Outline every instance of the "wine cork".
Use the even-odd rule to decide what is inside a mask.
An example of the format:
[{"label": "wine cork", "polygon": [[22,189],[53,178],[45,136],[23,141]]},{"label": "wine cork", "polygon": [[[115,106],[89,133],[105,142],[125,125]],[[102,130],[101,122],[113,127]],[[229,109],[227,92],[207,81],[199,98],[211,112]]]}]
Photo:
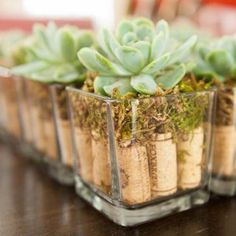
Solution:
[{"label": "wine cork", "polygon": [[7,103],[5,95],[2,90],[2,89],[1,87],[0,95],[0,99],[1,115],[0,113],[1,121],[1,126],[5,128],[7,127],[8,121],[7,123],[8,118],[7,113]]},{"label": "wine cork", "polygon": [[176,144],[173,142],[171,133],[161,134],[157,135],[156,141],[152,141],[146,146],[149,159],[150,172],[151,180],[151,186],[152,198],[162,196],[166,196],[175,193],[177,189],[177,163]]},{"label": "wine cork", "polygon": [[98,188],[107,193],[111,192],[111,172],[110,159],[108,153],[108,145],[102,140],[96,139],[92,138],[92,146],[93,166],[93,179],[94,183]]},{"label": "wine cork", "polygon": [[214,152],[213,163],[213,173],[229,177],[233,175],[235,175],[236,177],[236,157],[234,153],[235,153],[236,143],[236,131],[234,126],[216,126],[215,129],[214,133],[215,137]]},{"label": "wine cork", "polygon": [[20,123],[19,117],[18,108],[17,104],[12,102],[8,102],[7,113],[8,113],[7,118],[8,116],[8,129],[10,133],[14,136],[18,138],[20,138],[21,134]]},{"label": "wine cork", "polygon": [[22,120],[24,131],[24,137],[25,141],[30,143],[33,142],[33,136],[32,131],[33,127],[32,126],[32,122],[29,110],[27,105],[25,101],[24,100],[24,105],[21,107],[23,108],[22,112],[21,116],[22,114]]},{"label": "wine cork", "polygon": [[33,106],[31,108],[32,129],[33,135],[33,141],[35,146],[38,150],[39,151],[44,153],[46,148],[46,141],[44,137],[44,131],[43,122],[44,122],[40,117],[40,112],[38,108],[39,107]]},{"label": "wine cork", "polygon": [[59,135],[59,140],[61,149],[62,161],[65,164],[71,167],[72,167],[73,163],[73,152],[71,134],[71,130],[69,120],[67,120],[59,119],[57,123],[58,127]]},{"label": "wine cork", "polygon": [[45,120],[45,118],[43,122],[44,132],[44,136],[46,144],[46,153],[48,157],[54,160],[58,159],[58,150],[57,141],[56,132],[53,120]]},{"label": "wine cork", "polygon": [[119,168],[120,170],[121,182],[122,200],[130,204],[136,204],[145,202],[151,199],[151,190],[150,181],[149,168],[147,152],[145,147],[137,144],[135,144],[128,147],[117,147],[117,156]]},{"label": "wine cork", "polygon": [[204,135],[203,129],[204,128],[200,127],[194,130],[192,134],[189,134],[186,138],[186,140],[180,140],[177,145],[177,148],[179,153],[183,153],[184,155],[183,159],[179,159],[178,164],[178,186],[182,189],[194,188],[200,185],[202,173],[203,149]]},{"label": "wine cork", "polygon": [[77,127],[75,129],[75,138],[76,148],[78,155],[79,160],[80,174],[84,181],[91,183],[93,182],[93,161],[92,150],[91,135],[89,131],[87,130],[83,130]]}]

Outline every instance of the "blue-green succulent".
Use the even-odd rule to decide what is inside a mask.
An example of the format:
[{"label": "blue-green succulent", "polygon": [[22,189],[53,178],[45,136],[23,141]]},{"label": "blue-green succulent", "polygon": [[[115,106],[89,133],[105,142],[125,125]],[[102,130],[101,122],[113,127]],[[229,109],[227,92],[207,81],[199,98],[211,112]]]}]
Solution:
[{"label": "blue-green succulent", "polygon": [[93,34],[89,31],[85,30],[79,30],[78,28],[70,26],[66,26],[59,28],[53,23],[49,23],[46,27],[42,25],[35,25],[33,29],[33,34],[25,43],[24,48],[27,54],[27,63],[13,68],[11,73],[26,77],[30,79],[46,83],[61,83],[66,84],[78,81],[80,82],[84,80],[86,71],[85,67],[81,64],[77,58],[77,52],[82,48],[91,46],[94,42]]},{"label": "blue-green succulent", "polygon": [[236,81],[236,34],[231,36],[225,36],[209,44],[203,44],[197,45],[196,56],[197,54],[197,65],[194,71],[197,77],[211,79],[215,79],[223,83],[232,80]]},{"label": "blue-green succulent", "polygon": [[159,91],[172,89],[180,82],[187,72],[189,64],[188,57],[193,46],[195,45],[197,38],[196,36],[189,37],[186,41],[180,44],[170,37],[168,23],[163,20],[159,21],[156,26],[150,21],[143,18],[139,18],[131,21],[125,20],[119,24],[114,34],[110,31],[106,29],[102,29],[98,36],[98,40],[100,51],[90,48],[83,48],[78,53],[78,58],[87,69],[99,73],[95,79],[94,84],[95,93],[106,96],[112,96],[115,90],[122,96],[131,93],[135,95],[139,94],[154,95]]}]

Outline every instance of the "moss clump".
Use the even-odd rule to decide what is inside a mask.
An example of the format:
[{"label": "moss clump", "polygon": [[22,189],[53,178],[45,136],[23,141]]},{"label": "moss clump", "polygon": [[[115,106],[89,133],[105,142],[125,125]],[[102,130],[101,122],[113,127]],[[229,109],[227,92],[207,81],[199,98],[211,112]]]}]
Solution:
[{"label": "moss clump", "polygon": [[[206,110],[208,106],[208,95],[196,92],[209,85],[208,85],[202,81],[198,82],[195,80],[193,76],[186,76],[182,83],[174,89],[165,91],[165,93],[159,92],[158,96],[154,97],[149,95],[139,95],[139,98],[134,98],[132,93],[121,96],[118,91],[114,90],[111,105],[113,119],[116,139],[120,146],[128,146],[135,142],[137,142],[143,145],[151,140],[156,140],[158,134],[171,132],[175,140],[179,134],[183,135],[191,132],[202,124],[205,118]],[[94,97],[82,95],[72,91],[71,96],[74,111],[75,125],[84,128],[91,129],[96,136],[96,138],[102,138],[107,139],[107,103]],[[93,91],[93,78],[89,78],[86,82],[83,88],[86,90]],[[185,91],[194,92],[181,94]]]}]

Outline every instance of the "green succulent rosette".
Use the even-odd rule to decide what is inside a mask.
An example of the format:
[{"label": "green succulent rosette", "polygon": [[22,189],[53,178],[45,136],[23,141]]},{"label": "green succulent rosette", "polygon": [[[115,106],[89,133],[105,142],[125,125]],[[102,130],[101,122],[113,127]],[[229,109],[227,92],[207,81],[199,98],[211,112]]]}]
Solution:
[{"label": "green succulent rosette", "polygon": [[24,46],[24,50],[27,56],[26,63],[22,65],[13,68],[12,73],[16,75],[27,77],[29,79],[45,83],[51,83],[68,84],[76,82],[83,82],[86,76],[86,69],[77,58],[77,52],[82,48],[91,46],[94,42],[93,34],[87,30],[79,30],[78,28],[70,26],[66,26],[59,28],[53,23],[49,23],[46,27],[42,25],[35,25],[33,29],[33,34],[28,39]]},{"label": "green succulent rosette", "polygon": [[170,37],[169,28],[168,24],[163,20],[159,21],[156,26],[150,21],[144,18],[140,18],[131,21],[125,20],[120,23],[117,28],[115,34],[106,29],[101,30],[98,40],[101,52],[92,48],[83,48],[78,53],[78,58],[87,69],[99,73],[94,82],[94,87],[95,93],[105,96],[112,96],[118,93],[121,97],[131,93],[133,96],[142,95],[155,95],[161,91],[172,89],[181,81],[189,69],[192,65],[188,59],[190,53],[197,40],[196,36],[189,37],[186,41],[180,44],[175,39]]},{"label": "green succulent rosette", "polygon": [[222,126],[231,126],[234,122],[234,118],[235,96],[234,97],[236,82],[236,35],[229,36],[224,36],[207,45],[205,44],[201,44],[197,45],[196,56],[197,54],[197,65],[194,72],[198,80],[212,81],[212,84],[217,87],[216,112],[215,124]]},{"label": "green succulent rosette", "polygon": [[236,34],[231,36],[225,36],[219,39],[207,44],[202,43],[197,45],[196,49],[197,61],[197,65],[194,70],[195,75],[200,79],[204,78],[209,80],[214,79],[218,82],[223,83],[236,82]]}]

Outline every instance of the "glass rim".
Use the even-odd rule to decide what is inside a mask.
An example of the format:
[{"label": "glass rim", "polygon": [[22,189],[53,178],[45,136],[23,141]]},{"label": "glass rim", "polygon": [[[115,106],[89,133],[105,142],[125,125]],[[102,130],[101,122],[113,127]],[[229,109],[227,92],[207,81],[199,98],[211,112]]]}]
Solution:
[{"label": "glass rim", "polygon": [[111,98],[107,96],[104,96],[81,90],[83,89],[76,88],[70,85],[71,86],[66,86],[66,91],[72,91],[89,97],[93,97],[97,99],[102,101],[111,103],[112,102],[119,102],[130,101],[134,101],[148,99],[167,98],[175,97],[180,96],[187,97],[191,97],[196,94],[202,94],[200,95],[209,94],[207,95],[213,94],[216,92],[216,88],[212,88],[207,90],[203,90],[191,92],[187,92],[175,94],[169,94],[162,96],[154,96],[139,98],[133,98],[117,99]]}]

